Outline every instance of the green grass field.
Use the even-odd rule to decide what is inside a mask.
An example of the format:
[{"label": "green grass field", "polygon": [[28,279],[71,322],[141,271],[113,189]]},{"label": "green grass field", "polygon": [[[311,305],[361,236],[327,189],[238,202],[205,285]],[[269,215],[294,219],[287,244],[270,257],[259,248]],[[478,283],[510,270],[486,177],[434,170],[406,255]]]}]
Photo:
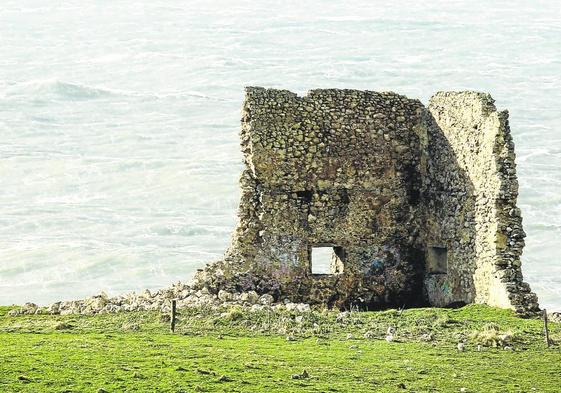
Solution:
[{"label": "green grass field", "polygon": [[[518,319],[509,311],[480,306],[468,306],[458,310],[436,309],[391,310],[380,312],[355,312],[342,315],[328,311],[300,314],[284,311],[250,311],[242,308],[181,310],[176,332],[171,334],[166,316],[153,312],[137,312],[92,316],[8,316],[9,307],[0,307],[0,392],[402,392],[561,392],[561,324],[550,323],[553,344],[548,350],[544,342],[542,321]],[[388,326],[394,326],[397,330],[391,342],[384,340]],[[466,343],[463,352],[457,349],[458,342]]]}]

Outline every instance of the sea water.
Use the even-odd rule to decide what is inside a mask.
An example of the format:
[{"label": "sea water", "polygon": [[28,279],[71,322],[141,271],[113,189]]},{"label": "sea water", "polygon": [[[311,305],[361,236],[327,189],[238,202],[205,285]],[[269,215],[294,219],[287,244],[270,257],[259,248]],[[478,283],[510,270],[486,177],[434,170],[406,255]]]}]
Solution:
[{"label": "sea water", "polygon": [[113,294],[145,288],[159,288],[189,277],[207,262],[218,259],[227,246],[236,221],[237,183],[242,165],[237,136],[244,85],[286,88],[302,94],[310,88],[350,88],[397,92],[426,101],[434,91],[473,89],[492,93],[499,109],[508,108],[517,154],[521,207],[528,236],[523,259],[524,276],[539,296],[543,307],[561,309],[561,267],[559,241],[561,222],[561,12],[558,1],[320,1],[274,1],[98,0],[53,2],[34,0],[1,0],[0,21],[0,305],[33,301],[41,304],[95,294],[102,290]]}]

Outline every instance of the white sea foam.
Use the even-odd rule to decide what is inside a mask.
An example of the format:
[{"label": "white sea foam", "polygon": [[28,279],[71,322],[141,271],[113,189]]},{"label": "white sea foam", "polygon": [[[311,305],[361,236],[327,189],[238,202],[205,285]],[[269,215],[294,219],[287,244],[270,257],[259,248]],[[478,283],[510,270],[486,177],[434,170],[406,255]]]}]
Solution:
[{"label": "white sea foam", "polygon": [[144,288],[164,287],[179,279],[185,280],[206,262],[221,257],[235,223],[241,157],[238,140],[240,109],[246,84],[290,89],[302,95],[310,88],[333,87],[396,91],[425,101],[436,90],[472,89],[491,92],[499,108],[508,108],[517,151],[521,206],[528,238],[523,260],[524,274],[546,307],[561,309],[561,267],[556,246],[561,235],[561,87],[561,8],[552,0],[535,3],[521,1],[423,2],[321,1],[188,1],[170,0],[102,2],[64,1],[64,5],[55,2],[4,0],[0,9],[0,165],[0,304],[29,301],[43,302],[87,296],[102,290],[114,293]]}]

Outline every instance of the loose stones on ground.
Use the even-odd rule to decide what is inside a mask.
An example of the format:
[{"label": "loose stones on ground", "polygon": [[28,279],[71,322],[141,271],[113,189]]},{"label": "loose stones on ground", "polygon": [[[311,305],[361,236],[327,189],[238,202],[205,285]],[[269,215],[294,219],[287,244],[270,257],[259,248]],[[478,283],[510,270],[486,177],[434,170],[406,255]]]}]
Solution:
[{"label": "loose stones on ground", "polygon": [[134,292],[111,297],[104,292],[94,296],[79,300],[56,302],[47,307],[40,307],[33,303],[27,303],[19,309],[11,310],[8,314],[12,316],[23,314],[27,315],[34,314],[58,314],[62,315],[75,314],[91,315],[109,313],[115,313],[123,311],[158,311],[166,313],[170,312],[170,304],[172,299],[177,299],[177,308],[202,307],[209,307],[216,309],[222,306],[231,306],[236,305],[249,308],[252,312],[270,309],[294,311],[301,313],[311,312],[310,304],[301,303],[293,303],[287,300],[276,302],[273,296],[269,294],[258,295],[255,291],[236,293],[221,290],[217,294],[213,294],[206,288],[195,290],[188,285],[179,282],[168,288],[155,291],[146,290],[138,294]]}]

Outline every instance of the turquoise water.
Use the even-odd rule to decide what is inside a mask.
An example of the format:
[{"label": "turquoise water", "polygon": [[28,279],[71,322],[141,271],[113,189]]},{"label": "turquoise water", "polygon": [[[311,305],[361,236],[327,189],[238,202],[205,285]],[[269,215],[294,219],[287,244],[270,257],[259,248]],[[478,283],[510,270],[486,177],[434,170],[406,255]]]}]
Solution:
[{"label": "turquoise water", "polygon": [[311,88],[334,87],[396,91],[425,101],[436,90],[474,89],[491,92],[500,108],[509,108],[518,157],[521,206],[528,238],[523,260],[524,274],[546,307],[561,309],[561,265],[558,249],[561,218],[561,8],[556,1],[447,1],[418,2],[362,1],[166,1],[134,2],[126,0],[48,2],[3,0],[0,15],[0,305],[30,300],[41,303],[89,295],[104,290],[114,293],[144,288],[160,288],[180,279],[185,280],[204,263],[221,257],[233,228],[238,197],[237,180],[242,165],[237,136],[244,85],[257,85],[289,89],[302,93]]}]

